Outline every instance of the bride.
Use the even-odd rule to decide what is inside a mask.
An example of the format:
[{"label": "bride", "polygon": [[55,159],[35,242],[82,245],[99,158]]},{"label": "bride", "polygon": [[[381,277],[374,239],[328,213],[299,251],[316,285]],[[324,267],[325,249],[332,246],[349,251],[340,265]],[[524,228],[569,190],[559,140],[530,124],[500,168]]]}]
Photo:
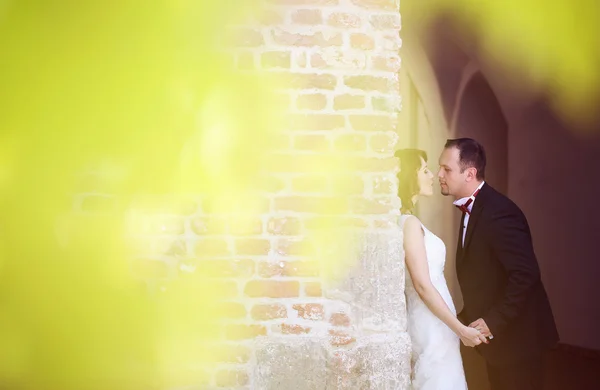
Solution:
[{"label": "bride", "polygon": [[446,248],[442,240],[426,228],[412,212],[420,196],[431,196],[433,192],[433,174],[427,166],[427,156],[424,151],[415,149],[403,149],[394,153],[400,160],[401,171],[398,176],[399,180],[399,194],[402,204],[401,215],[399,223],[404,235],[405,260],[408,272],[406,279],[406,289],[408,320],[408,330],[413,347],[412,366],[412,389],[417,390],[458,390],[467,389],[466,381],[460,353],[460,339],[467,346],[472,347],[489,341],[477,330],[464,325],[456,318],[456,311],[444,275]]}]

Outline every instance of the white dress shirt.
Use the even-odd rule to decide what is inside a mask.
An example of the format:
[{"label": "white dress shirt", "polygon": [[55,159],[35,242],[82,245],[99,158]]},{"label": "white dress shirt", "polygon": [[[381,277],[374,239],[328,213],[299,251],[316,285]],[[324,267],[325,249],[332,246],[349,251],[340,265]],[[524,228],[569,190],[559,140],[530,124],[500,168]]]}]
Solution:
[{"label": "white dress shirt", "polygon": [[469,212],[465,214],[463,225],[462,238],[462,246],[464,247],[465,238],[470,215],[472,209],[475,202],[475,198],[474,194],[482,188],[486,181],[482,181],[482,182],[474,192],[470,195],[472,196],[461,198],[452,203],[456,206],[460,206],[465,204],[469,199],[473,199],[467,208]]}]

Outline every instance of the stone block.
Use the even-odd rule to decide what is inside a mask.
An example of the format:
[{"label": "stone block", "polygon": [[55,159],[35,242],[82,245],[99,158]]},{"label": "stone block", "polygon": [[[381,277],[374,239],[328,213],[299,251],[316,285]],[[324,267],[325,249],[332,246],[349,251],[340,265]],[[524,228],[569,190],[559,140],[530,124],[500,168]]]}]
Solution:
[{"label": "stone block", "polygon": [[326,389],[327,377],[327,358],[326,341],[317,338],[293,337],[258,340],[256,351],[256,364],[254,368],[254,379],[253,388],[264,390],[321,390]]},{"label": "stone block", "polygon": [[339,240],[335,243],[346,248],[326,248],[336,254],[343,253],[344,258],[342,264],[337,266],[335,270],[330,270],[327,282],[323,284],[325,297],[330,299],[344,302],[350,306],[354,322],[359,328],[381,332],[406,332],[406,304],[404,292],[405,275],[402,236],[400,228],[395,228],[386,230],[372,231],[349,232],[344,235],[344,240]]},{"label": "stone block", "polygon": [[374,335],[358,338],[356,345],[351,349],[332,352],[332,356],[328,361],[326,390],[397,390],[410,388],[410,340],[407,333],[388,333]]}]

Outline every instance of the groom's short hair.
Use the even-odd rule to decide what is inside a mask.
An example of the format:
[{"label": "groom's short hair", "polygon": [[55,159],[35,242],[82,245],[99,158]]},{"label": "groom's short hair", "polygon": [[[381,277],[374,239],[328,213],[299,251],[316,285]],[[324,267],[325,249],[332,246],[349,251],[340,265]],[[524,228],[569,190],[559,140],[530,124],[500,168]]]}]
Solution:
[{"label": "groom's short hair", "polygon": [[485,176],[486,160],[486,154],[482,145],[473,139],[469,138],[459,138],[457,139],[448,139],[445,145],[445,148],[457,148],[459,152],[459,164],[462,173],[468,168],[472,167],[476,169],[477,173],[476,176],[478,180],[484,180]]}]

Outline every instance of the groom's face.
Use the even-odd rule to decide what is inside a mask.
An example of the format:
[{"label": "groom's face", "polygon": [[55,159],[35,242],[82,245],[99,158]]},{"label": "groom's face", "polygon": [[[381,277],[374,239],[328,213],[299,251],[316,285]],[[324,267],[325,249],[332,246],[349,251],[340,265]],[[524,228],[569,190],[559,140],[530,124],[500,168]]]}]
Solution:
[{"label": "groom's face", "polygon": [[461,193],[462,187],[465,183],[464,172],[462,173],[459,165],[460,157],[459,150],[453,147],[451,148],[445,148],[440,155],[439,162],[440,168],[438,174],[438,179],[440,184],[442,196],[456,196]]}]

